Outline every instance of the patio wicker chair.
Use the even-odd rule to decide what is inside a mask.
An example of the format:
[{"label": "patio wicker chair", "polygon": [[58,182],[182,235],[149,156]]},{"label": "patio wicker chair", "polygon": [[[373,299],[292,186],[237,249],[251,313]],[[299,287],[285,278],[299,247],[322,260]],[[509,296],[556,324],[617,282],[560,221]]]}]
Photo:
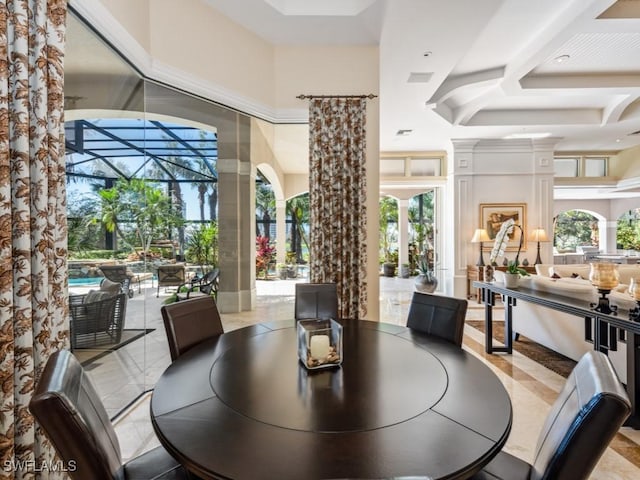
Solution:
[{"label": "patio wicker chair", "polygon": [[140,277],[129,270],[126,265],[101,265],[100,269],[105,277],[109,280],[113,282],[121,283],[123,293],[127,294],[131,299],[135,293],[131,288],[131,282],[137,282],[138,286],[138,293],[141,293]]},{"label": "patio wicker chair", "polygon": [[126,313],[127,294],[123,293],[112,295],[106,292],[90,292],[85,295],[73,295],[69,297],[69,308],[71,319],[70,323],[71,337],[71,349],[88,348],[109,344],[116,344],[120,342]]},{"label": "patio wicker chair", "polygon": [[[205,295],[217,297],[217,294],[219,282],[219,269],[215,268],[203,276],[204,277],[197,278],[183,284],[178,287],[177,297],[179,301],[185,300],[187,299]],[[187,291],[181,291],[183,287],[187,287]]]},{"label": "patio wicker chair", "polygon": [[157,298],[159,295],[160,287],[181,287],[185,282],[185,266],[182,264],[169,264],[165,265],[159,265],[157,268]]}]

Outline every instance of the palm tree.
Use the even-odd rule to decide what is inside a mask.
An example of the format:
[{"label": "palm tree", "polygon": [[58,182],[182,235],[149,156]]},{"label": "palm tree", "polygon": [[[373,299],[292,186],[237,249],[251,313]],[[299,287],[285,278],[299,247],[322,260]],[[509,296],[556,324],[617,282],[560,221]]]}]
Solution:
[{"label": "palm tree", "polygon": [[[271,185],[267,183],[259,183],[256,188],[256,219],[261,217],[264,228],[264,236],[270,238],[269,226],[271,219],[276,214],[275,209],[275,197]],[[259,228],[256,228],[257,232],[257,235],[260,235]]]},{"label": "palm tree", "polygon": [[290,245],[291,251],[295,253],[297,263],[303,263],[302,250],[302,242],[309,252],[309,245],[304,226],[309,224],[310,205],[309,200],[309,194],[307,193],[292,198],[287,201],[286,211],[292,220],[291,236]]}]

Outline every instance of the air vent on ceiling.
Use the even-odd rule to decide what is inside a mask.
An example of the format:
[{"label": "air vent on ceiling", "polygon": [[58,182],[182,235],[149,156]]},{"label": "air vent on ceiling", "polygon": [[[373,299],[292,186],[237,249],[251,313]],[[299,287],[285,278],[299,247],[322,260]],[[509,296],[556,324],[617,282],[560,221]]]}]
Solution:
[{"label": "air vent on ceiling", "polygon": [[399,136],[406,136],[411,134],[412,133],[412,129],[401,129],[397,131],[396,135]]},{"label": "air vent on ceiling", "polygon": [[628,135],[640,135],[640,130],[633,132]]},{"label": "air vent on ceiling", "polygon": [[407,81],[409,83],[427,83],[431,80],[433,73],[434,72],[411,72]]}]

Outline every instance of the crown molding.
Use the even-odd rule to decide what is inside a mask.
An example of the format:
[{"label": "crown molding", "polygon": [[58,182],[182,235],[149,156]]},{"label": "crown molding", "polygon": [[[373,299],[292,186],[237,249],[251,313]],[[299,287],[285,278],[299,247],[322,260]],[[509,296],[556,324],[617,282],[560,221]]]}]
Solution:
[{"label": "crown molding", "polygon": [[191,73],[154,59],[137,41],[115,18],[107,8],[98,0],[70,0],[69,5],[87,22],[94,28],[128,61],[141,72],[144,77],[204,98],[248,115],[256,117],[275,124],[284,123],[308,123],[308,110],[305,106],[299,109],[278,109],[196,76]]}]

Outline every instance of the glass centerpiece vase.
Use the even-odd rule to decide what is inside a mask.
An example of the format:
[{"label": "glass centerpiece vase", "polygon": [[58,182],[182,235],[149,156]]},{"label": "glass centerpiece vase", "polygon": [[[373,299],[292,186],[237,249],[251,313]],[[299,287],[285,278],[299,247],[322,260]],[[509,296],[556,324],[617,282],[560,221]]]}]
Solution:
[{"label": "glass centerpiece vase", "polygon": [[618,264],[608,263],[591,263],[591,268],[589,276],[589,280],[597,289],[600,296],[598,303],[593,305],[593,309],[598,312],[606,314],[616,314],[617,307],[610,306],[607,296],[619,283]]}]

